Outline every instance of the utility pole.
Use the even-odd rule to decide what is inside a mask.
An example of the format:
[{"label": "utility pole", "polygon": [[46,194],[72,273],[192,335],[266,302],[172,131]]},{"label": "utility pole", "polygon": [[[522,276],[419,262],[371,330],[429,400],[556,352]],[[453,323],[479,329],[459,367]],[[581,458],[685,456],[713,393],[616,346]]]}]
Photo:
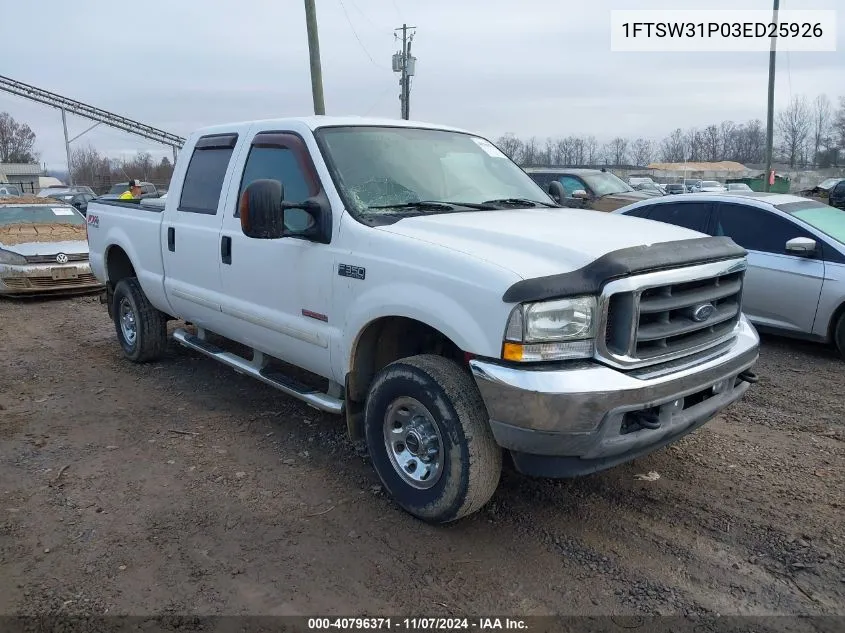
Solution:
[{"label": "utility pole", "polygon": [[62,121],[63,125],[65,143],[66,151],[68,175],[68,184],[73,186],[73,178],[72,174],[71,161],[70,142],[68,139],[67,123],[66,118],[66,113],[64,108],[61,108]]},{"label": "utility pole", "polygon": [[314,0],[305,0],[305,6],[310,62],[310,69],[314,110],[315,115],[324,115],[325,111],[321,67],[316,15]]},{"label": "utility pole", "polygon": [[414,36],[412,31],[409,36],[408,31],[417,27],[404,25],[400,28],[395,29],[395,31],[402,30],[402,51],[393,55],[393,72],[400,72],[400,93],[401,119],[409,120],[410,110],[410,78],[415,72],[415,63],[416,59],[410,55],[412,41]]},{"label": "utility pole", "polygon": [[[770,191],[770,176],[772,167],[774,124],[774,99],[775,77],[776,53],[776,37],[772,37],[769,62],[768,93],[767,128],[766,151],[766,168],[763,191],[767,192]],[[773,21],[777,26],[778,20],[779,0],[773,0]]]}]

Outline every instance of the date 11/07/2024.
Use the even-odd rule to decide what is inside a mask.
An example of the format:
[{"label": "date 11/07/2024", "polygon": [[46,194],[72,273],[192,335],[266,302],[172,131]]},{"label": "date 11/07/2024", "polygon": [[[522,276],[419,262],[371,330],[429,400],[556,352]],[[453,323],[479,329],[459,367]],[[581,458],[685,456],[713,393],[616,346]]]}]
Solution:
[{"label": "date 11/07/2024", "polygon": [[481,617],[475,618],[397,618],[361,617],[363,618],[308,618],[308,630],[336,630],[343,631],[376,630],[421,630],[444,631],[486,630],[524,630],[529,627],[524,620],[516,618]]}]

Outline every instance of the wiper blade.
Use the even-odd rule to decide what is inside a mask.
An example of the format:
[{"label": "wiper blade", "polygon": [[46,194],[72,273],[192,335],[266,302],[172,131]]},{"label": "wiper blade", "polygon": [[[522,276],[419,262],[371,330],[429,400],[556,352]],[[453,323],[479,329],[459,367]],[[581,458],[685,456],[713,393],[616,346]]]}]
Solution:
[{"label": "wiper blade", "polygon": [[557,208],[557,205],[550,203],[539,201],[520,198],[504,198],[486,201],[482,204],[491,208],[499,206],[511,206],[530,207],[543,206],[553,208]]},{"label": "wiper blade", "polygon": [[383,209],[402,208],[421,209],[442,210],[446,211],[453,210],[454,207],[449,203],[445,203],[433,201],[414,201],[412,202],[399,203],[382,205],[370,205],[368,209]]}]

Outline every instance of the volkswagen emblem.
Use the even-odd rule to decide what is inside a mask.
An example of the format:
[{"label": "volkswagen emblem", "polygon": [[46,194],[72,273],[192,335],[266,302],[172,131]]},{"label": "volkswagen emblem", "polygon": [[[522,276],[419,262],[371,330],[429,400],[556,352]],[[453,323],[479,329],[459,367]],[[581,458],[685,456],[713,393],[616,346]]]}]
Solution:
[{"label": "volkswagen emblem", "polygon": [[694,307],[692,313],[692,319],[696,322],[703,322],[707,320],[715,313],[716,309],[711,303],[706,303]]},{"label": "volkswagen emblem", "polygon": [[56,257],[56,262],[60,264],[67,264],[69,260],[67,255],[63,253],[59,253]]}]

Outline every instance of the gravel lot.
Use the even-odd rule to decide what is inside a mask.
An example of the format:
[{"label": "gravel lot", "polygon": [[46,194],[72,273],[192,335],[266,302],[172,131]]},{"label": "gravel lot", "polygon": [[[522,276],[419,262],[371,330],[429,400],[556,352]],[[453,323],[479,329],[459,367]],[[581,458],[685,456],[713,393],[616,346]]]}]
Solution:
[{"label": "gravel lot", "polygon": [[[0,614],[403,614],[845,614],[844,448],[845,432],[845,363],[821,346],[766,338],[757,370],[762,380],[739,404],[678,444],[605,473],[570,481],[532,480],[507,471],[492,502],[479,514],[447,527],[426,526],[397,509],[382,493],[372,468],[347,442],[343,423],[173,344],[165,361],[137,367],[122,359],[106,310],[93,297],[16,302],[0,299]],[[634,475],[658,471],[660,480],[640,481]]]}]

